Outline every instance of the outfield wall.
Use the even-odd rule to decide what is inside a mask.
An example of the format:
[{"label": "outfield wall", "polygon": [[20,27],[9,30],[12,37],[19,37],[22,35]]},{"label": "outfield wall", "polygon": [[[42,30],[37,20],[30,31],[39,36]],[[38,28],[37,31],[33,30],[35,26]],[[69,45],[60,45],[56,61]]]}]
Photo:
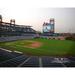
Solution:
[{"label": "outfield wall", "polygon": [[40,37],[50,39],[61,40],[65,40],[66,37],[62,36],[42,36]]}]

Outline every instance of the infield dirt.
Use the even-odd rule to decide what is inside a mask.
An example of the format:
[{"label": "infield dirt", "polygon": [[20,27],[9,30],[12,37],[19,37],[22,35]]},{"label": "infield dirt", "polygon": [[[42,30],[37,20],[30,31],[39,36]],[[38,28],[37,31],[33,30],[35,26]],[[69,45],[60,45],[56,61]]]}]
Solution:
[{"label": "infield dirt", "polygon": [[29,41],[27,41],[32,43],[30,44],[25,46],[25,47],[30,48],[38,48],[42,46],[42,43],[41,42],[33,41]]}]

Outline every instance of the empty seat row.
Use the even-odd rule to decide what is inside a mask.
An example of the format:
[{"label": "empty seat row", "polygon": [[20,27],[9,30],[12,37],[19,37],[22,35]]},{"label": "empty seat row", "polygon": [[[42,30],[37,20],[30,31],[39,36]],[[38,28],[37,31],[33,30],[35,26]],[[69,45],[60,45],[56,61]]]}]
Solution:
[{"label": "empty seat row", "polygon": [[0,37],[0,42],[9,41],[17,40],[22,39],[31,39],[35,37],[32,35],[30,36],[16,36],[4,37]]}]

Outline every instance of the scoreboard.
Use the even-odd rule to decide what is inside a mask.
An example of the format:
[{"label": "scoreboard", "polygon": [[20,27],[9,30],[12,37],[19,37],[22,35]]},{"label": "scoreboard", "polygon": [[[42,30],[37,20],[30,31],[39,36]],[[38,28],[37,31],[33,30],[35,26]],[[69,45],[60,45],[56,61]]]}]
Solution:
[{"label": "scoreboard", "polygon": [[50,22],[49,23],[45,22],[44,21],[43,28],[43,33],[54,33],[54,26],[55,22],[54,24],[54,19],[50,19]]},{"label": "scoreboard", "polygon": [[50,32],[51,30],[51,25],[47,25],[43,26],[43,32]]},{"label": "scoreboard", "polygon": [[43,27],[43,32],[46,33],[54,33],[54,24],[49,24],[51,23],[47,24],[44,24]]}]

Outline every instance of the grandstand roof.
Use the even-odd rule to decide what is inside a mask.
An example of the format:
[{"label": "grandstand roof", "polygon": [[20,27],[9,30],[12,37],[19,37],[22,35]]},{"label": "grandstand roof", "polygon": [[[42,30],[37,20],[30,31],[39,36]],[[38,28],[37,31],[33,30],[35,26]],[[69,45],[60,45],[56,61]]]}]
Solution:
[{"label": "grandstand roof", "polygon": [[[12,25],[16,26],[14,27],[18,27],[29,28],[33,26],[28,25],[21,25],[15,24],[11,24]],[[10,23],[6,22],[2,22],[2,24],[0,25],[6,26],[10,26],[10,24]]]}]

